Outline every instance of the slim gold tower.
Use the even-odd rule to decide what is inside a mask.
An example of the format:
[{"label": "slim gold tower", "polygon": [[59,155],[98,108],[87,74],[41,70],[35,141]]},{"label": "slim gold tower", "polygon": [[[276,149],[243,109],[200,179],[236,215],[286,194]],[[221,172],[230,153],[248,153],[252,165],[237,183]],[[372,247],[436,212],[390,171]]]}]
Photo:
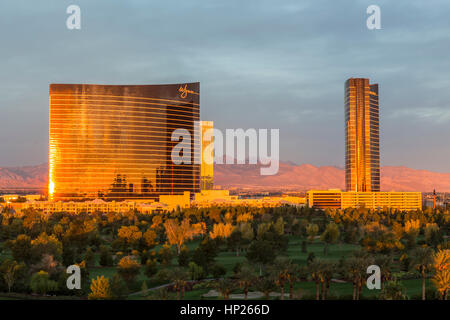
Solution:
[{"label": "slim gold tower", "polygon": [[213,138],[212,134],[213,126],[213,121],[200,121],[201,129],[201,153],[202,151],[201,160],[201,171],[200,190],[209,190],[213,189]]},{"label": "slim gold tower", "polygon": [[346,147],[345,158],[345,179],[347,191],[364,192],[380,192],[380,157],[379,126],[379,105],[378,84],[370,84],[369,79],[359,78],[349,78],[345,84],[345,143]]}]

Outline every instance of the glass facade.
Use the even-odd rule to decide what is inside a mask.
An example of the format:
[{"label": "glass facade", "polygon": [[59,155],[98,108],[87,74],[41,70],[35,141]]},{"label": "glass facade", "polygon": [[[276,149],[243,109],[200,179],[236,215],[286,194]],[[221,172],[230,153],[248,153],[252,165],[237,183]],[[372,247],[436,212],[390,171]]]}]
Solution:
[{"label": "glass facade", "polygon": [[[196,164],[194,157],[198,156],[200,145],[199,137],[195,133],[195,125],[199,118],[199,83],[152,85],[98,85],[76,84],[50,84],[49,167],[49,198],[55,200],[81,200],[99,198],[110,200],[139,199],[145,198],[154,199],[161,195],[183,194],[184,191],[199,192],[200,182],[200,164]],[[174,129],[186,129],[191,135],[191,140],[186,142],[190,147],[191,164],[175,164],[170,160],[173,147],[183,141],[172,141],[171,136]]]},{"label": "glass facade", "polygon": [[349,78],[345,84],[345,120],[346,124],[345,129],[345,182],[347,191],[364,192],[376,192],[380,191],[380,154],[379,125],[379,105],[378,84],[370,84],[369,79],[357,78]]},{"label": "glass facade", "polygon": [[214,141],[213,136],[213,121],[201,121],[201,149],[202,153],[201,171],[201,175],[200,190],[209,190],[213,189],[213,155],[213,145]]}]

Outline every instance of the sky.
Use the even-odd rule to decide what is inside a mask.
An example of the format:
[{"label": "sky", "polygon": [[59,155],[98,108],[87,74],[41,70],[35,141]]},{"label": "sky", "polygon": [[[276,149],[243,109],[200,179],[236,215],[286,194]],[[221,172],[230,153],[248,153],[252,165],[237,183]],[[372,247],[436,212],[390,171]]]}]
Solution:
[{"label": "sky", "polygon": [[[50,83],[138,84],[182,83],[199,81],[201,88],[201,119],[214,121],[215,127],[223,130],[237,128],[280,129],[280,157],[282,161],[344,167],[344,81],[351,77],[364,77],[379,85],[380,95],[381,165],[403,166],[450,173],[450,1],[313,0],[309,1],[289,0],[159,0],[103,0],[43,1],[1,0],[0,8],[0,166],[16,166],[40,164],[48,161],[48,87]],[[66,28],[67,6],[75,4],[81,8],[81,30],[70,30]],[[381,8],[381,30],[369,30],[366,25],[368,6],[374,4]]]}]

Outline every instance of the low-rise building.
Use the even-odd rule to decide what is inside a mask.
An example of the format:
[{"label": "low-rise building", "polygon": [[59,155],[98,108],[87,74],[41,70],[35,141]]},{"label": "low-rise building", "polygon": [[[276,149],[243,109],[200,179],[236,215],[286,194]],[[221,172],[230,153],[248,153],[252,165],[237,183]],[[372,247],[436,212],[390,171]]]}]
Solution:
[{"label": "low-rise building", "polygon": [[412,210],[422,210],[422,194],[419,192],[343,192],[337,189],[331,189],[329,190],[312,190],[307,193],[308,206],[323,209],[330,208],[339,209],[363,207],[374,210],[385,208],[396,209],[403,211]]}]

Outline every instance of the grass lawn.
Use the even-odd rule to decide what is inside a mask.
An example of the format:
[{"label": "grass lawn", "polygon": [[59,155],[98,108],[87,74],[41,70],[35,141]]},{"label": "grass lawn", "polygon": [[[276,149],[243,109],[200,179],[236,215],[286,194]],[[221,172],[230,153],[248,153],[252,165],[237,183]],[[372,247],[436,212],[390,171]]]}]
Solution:
[{"label": "grass lawn", "polygon": [[[329,246],[329,252],[326,257],[323,252],[324,246],[320,241],[316,240],[312,243],[308,243],[307,248],[308,253],[301,253],[301,240],[295,237],[290,237],[287,256],[300,265],[305,265],[307,257],[310,252],[314,253],[316,258],[336,261],[343,257],[347,257],[354,251],[360,248],[358,245],[346,244],[335,244]],[[239,262],[246,262],[245,253],[241,253],[237,257],[235,252],[226,252],[221,252],[216,259],[217,263],[225,267],[227,271],[227,276],[232,275],[234,266]],[[346,298],[351,299],[352,293],[352,283],[335,283],[333,282],[330,287],[329,298]],[[311,282],[299,282],[294,284],[294,292],[303,298],[311,299],[315,299],[315,283]],[[410,280],[402,280],[401,282],[405,288],[405,292],[408,297],[416,296],[421,294],[421,279],[412,279]],[[185,299],[197,300],[202,299],[202,295],[208,292],[211,289],[199,289],[185,292]],[[362,298],[374,298],[379,294],[380,290],[369,290],[364,286],[361,295]],[[198,245],[199,241],[194,241],[187,244],[190,250],[194,250]],[[129,298],[132,299],[145,299],[139,294]],[[431,281],[427,280],[427,288],[432,287]],[[242,293],[242,289],[237,289],[234,293]],[[145,280],[145,276],[141,275],[140,281]],[[286,284],[285,292],[288,293],[289,288]],[[106,273],[113,272],[113,270],[106,270]],[[222,299],[213,297],[207,299]],[[97,269],[96,274],[102,273]],[[177,264],[176,259],[172,263]]]},{"label": "grass lawn", "polygon": [[[313,252],[316,258],[325,260],[338,261],[342,257],[346,258],[353,252],[360,249],[360,245],[344,244],[334,244],[329,246],[329,252],[327,256],[324,255],[324,245],[321,241],[317,239],[311,243],[307,243],[307,253],[301,253],[302,243],[302,239],[290,235],[288,245],[287,256],[295,263],[301,265],[305,265],[309,253]],[[216,258],[216,262],[224,267],[227,272],[226,276],[231,276],[233,273],[233,269],[236,264],[246,262],[245,252],[241,252],[237,257],[235,252],[225,251],[221,251]],[[95,254],[95,267],[89,269],[89,275],[92,280],[102,275],[112,280],[117,271],[117,267],[101,267],[99,264],[99,254]],[[330,287],[329,298],[351,298],[352,292],[352,287],[351,283],[335,283],[333,282]],[[294,283],[294,293],[303,298],[314,299],[315,295],[315,284],[311,282]],[[421,294],[422,287],[421,279],[401,280],[408,297],[417,296]],[[144,267],[142,267],[140,273],[137,278],[137,284],[133,286],[135,293],[142,285],[143,281],[147,281],[147,288],[155,287],[162,284],[155,281],[151,281],[144,275]],[[185,292],[185,299],[200,300],[203,294],[207,293],[210,289],[203,288]],[[379,290],[368,290],[364,285],[362,295],[363,298],[374,298],[379,294]],[[191,252],[200,244],[200,240],[196,240],[185,243]],[[0,251],[1,260],[12,257],[9,251],[2,247]],[[147,299],[139,293],[129,297],[129,299]],[[170,267],[174,267],[178,265],[177,258],[175,256]],[[427,289],[432,287],[431,281],[427,280]],[[234,293],[242,293],[242,289],[236,289]],[[289,288],[286,284],[285,292],[288,293]],[[0,299],[15,299],[7,297],[0,297]],[[207,299],[222,299],[221,298],[209,298]],[[249,291],[254,291],[257,289],[253,288]],[[156,251],[160,248],[156,247]],[[225,250],[224,246],[221,250]]]}]

